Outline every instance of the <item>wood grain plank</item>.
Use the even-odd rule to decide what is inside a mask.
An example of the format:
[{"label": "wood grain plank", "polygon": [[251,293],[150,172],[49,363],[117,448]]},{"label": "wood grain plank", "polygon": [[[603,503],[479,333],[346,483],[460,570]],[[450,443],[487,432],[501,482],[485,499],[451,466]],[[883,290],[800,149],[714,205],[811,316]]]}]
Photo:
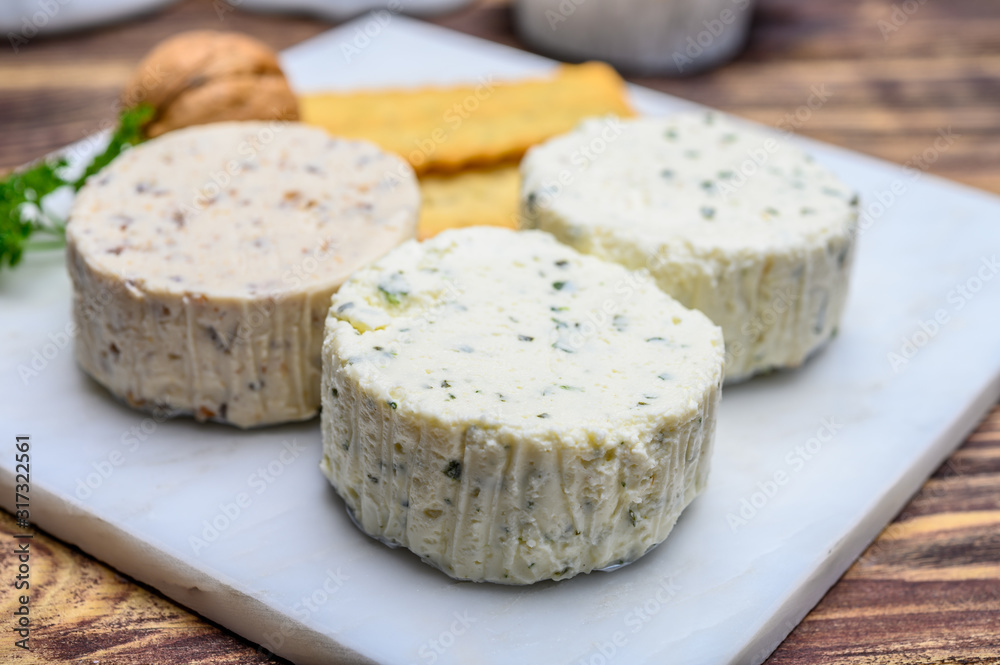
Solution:
[{"label": "wood grain plank", "polygon": [[41,91],[49,89],[64,90],[71,93],[76,89],[109,88],[117,91],[122,88],[134,69],[134,64],[121,62],[104,64],[90,63],[75,63],[32,65],[0,65],[0,88],[5,94],[9,91]]},{"label": "wood grain plank", "polygon": [[[30,581],[31,653],[13,647],[9,619],[18,607],[18,595],[9,590],[0,597],[0,616],[4,617],[4,639],[0,646],[0,661],[23,663],[90,663],[186,665],[271,665],[286,662],[259,652],[255,646],[175,604],[149,588],[139,584],[41,532],[35,531],[30,543]],[[0,510],[0,536],[6,544],[13,542],[12,534],[23,533],[9,513]],[[18,567],[10,547],[4,547],[0,569],[6,587]]]},{"label": "wood grain plank", "polygon": [[[219,11],[219,7],[230,7],[219,0],[188,0],[139,19],[73,34],[34,38],[16,52],[8,48],[0,48],[0,170],[6,170],[36,159],[113,122],[118,113],[117,100],[124,79],[154,44],[176,33],[193,29],[236,31],[252,35],[279,51],[329,29],[330,23],[299,17],[258,15],[234,9]],[[44,81],[46,73],[67,85],[51,85]],[[59,71],[64,68],[79,75],[75,77]],[[27,84],[37,80],[37,88]]]},{"label": "wood grain plank", "polygon": [[1000,408],[996,408],[955,454],[934,475],[898,517],[868,549],[771,657],[767,665],[913,663],[997,664],[1000,660],[1000,495],[1000,466],[993,461],[1000,452]]}]

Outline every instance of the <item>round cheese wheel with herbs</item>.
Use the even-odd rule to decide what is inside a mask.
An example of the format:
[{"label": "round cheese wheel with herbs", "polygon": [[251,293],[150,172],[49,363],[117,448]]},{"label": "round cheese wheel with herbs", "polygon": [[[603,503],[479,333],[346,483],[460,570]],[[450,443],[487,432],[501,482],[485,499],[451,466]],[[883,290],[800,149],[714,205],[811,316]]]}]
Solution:
[{"label": "round cheese wheel with herbs", "polygon": [[323,351],[322,468],[362,530],[386,542],[402,545],[454,578],[510,584],[565,578],[634,561],[666,538],[681,512],[706,485],[723,369],[722,332],[701,313],[685,308],[656,287],[649,275],[581,254],[543,233],[481,227],[447,231],[424,243],[407,243],[351,277],[332,299]]},{"label": "round cheese wheel with herbs", "polygon": [[68,266],[73,285],[77,361],[85,371],[128,405],[248,427],[310,418],[318,412],[323,327],[331,296],[351,272],[415,236],[420,194],[414,176],[402,160],[366,142],[334,139],[323,131],[294,123],[216,123],[175,131],[126,151],[87,183],[77,196],[67,228]]},{"label": "round cheese wheel with herbs", "polygon": [[775,368],[796,367],[836,333],[846,299],[853,256],[858,196],[832,173],[778,135],[709,112],[622,121],[609,118],[587,121],[575,130],[531,149],[522,162],[522,227],[547,231],[580,251],[619,263],[631,269],[648,268],[662,289],[688,307],[702,311],[723,329],[727,350],[726,380],[733,381]]}]

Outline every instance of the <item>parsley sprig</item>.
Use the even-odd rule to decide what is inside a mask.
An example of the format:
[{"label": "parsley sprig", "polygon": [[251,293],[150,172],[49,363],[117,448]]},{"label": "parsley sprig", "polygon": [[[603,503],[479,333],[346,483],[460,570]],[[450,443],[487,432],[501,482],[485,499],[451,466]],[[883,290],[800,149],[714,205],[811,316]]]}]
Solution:
[{"label": "parsley sprig", "polygon": [[0,180],[0,271],[6,266],[12,269],[20,262],[25,251],[60,247],[65,243],[65,220],[54,217],[44,206],[44,198],[67,185],[77,192],[89,177],[97,173],[126,149],[143,141],[143,127],[153,116],[153,107],[142,105],[124,111],[105,151],[94,158],[79,178],[67,180],[65,174],[68,164],[66,158],[45,159],[29,167],[12,173]]},{"label": "parsley sprig", "polygon": [[13,173],[0,183],[0,270],[5,265],[13,267],[19,263],[25,250],[29,247],[28,238],[34,234],[45,234],[48,243],[61,243],[65,228],[61,221],[49,218],[43,209],[41,199],[46,195],[67,184],[58,173],[66,167],[66,160],[61,158],[56,160],[47,160],[25,170]]}]

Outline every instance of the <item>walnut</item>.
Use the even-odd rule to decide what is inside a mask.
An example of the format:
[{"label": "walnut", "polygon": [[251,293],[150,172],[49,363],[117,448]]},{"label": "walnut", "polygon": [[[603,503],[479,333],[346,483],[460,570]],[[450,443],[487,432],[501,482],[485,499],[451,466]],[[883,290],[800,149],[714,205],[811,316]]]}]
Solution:
[{"label": "walnut", "polygon": [[275,52],[262,42],[241,34],[212,31],[190,31],[167,39],[154,48],[138,66],[122,94],[122,102],[126,108],[148,103],[155,108],[155,114],[143,130],[150,139],[180,127],[230,120],[297,120],[299,116],[297,100],[280,68]]}]

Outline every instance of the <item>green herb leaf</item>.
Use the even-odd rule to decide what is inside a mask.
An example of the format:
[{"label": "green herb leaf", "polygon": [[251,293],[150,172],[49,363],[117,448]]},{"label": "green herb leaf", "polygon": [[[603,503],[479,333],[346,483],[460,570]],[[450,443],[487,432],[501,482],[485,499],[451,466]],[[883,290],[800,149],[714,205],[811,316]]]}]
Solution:
[{"label": "green herb leaf", "polygon": [[401,303],[396,293],[391,292],[382,286],[378,286],[378,290],[382,293],[388,302],[393,305],[397,305]]},{"label": "green herb leaf", "polygon": [[[17,171],[0,180],[0,271],[5,265],[13,269],[20,261],[25,250],[61,247],[65,242],[65,220],[53,218],[44,211],[43,200],[58,189],[69,185],[77,192],[89,177],[97,173],[128,147],[143,141],[142,128],[153,115],[153,108],[147,104],[123,111],[106,150],[89,164],[79,179],[67,182],[62,173],[67,165],[65,158],[43,160],[25,169]],[[37,237],[29,242],[31,236]]]},{"label": "green herb leaf", "polygon": [[152,118],[154,114],[154,108],[148,104],[126,109],[120,116],[118,125],[110,140],[108,145],[104,152],[96,157],[86,169],[83,174],[74,184],[74,189],[79,192],[89,177],[97,173],[128,148],[141,143],[144,139],[143,128]]},{"label": "green herb leaf", "polygon": [[409,286],[401,271],[397,271],[383,278],[377,286],[378,290],[385,298],[388,303],[392,305],[399,305],[404,297],[409,295]]},{"label": "green herb leaf", "polygon": [[462,464],[457,460],[450,460],[448,465],[443,470],[444,474],[454,480],[460,480],[462,473]]},{"label": "green herb leaf", "polygon": [[48,241],[56,241],[58,246],[63,238],[64,224],[61,220],[47,218],[42,209],[42,199],[52,192],[68,184],[58,172],[66,166],[66,160],[62,158],[56,160],[44,161],[24,170],[14,172],[0,182],[0,270],[5,264],[12,268],[19,263],[25,250],[29,247],[28,238],[36,233],[48,234]]}]

